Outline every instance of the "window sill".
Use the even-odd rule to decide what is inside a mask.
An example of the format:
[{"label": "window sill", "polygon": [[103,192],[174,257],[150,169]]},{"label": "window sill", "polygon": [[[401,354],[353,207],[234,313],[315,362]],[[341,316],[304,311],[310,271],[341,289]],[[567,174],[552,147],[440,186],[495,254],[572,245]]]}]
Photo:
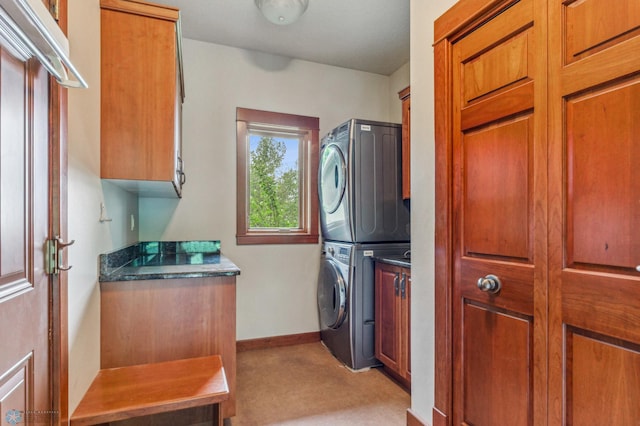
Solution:
[{"label": "window sill", "polygon": [[236,241],[238,245],[249,245],[272,244],[317,244],[319,241],[319,234],[279,234],[269,233],[261,234],[255,233],[255,234],[236,236]]}]

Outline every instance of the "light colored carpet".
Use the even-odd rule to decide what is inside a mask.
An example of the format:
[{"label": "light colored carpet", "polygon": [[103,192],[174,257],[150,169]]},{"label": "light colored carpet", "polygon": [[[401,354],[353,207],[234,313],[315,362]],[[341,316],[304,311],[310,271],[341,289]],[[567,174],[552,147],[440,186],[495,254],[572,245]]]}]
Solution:
[{"label": "light colored carpet", "polygon": [[352,372],[330,354],[320,342],[292,346],[240,352],[237,358],[237,405],[236,416],[224,423],[234,426],[300,425],[329,425],[333,426],[348,425],[406,425],[406,411],[410,406],[410,395],[376,368],[363,372]]}]

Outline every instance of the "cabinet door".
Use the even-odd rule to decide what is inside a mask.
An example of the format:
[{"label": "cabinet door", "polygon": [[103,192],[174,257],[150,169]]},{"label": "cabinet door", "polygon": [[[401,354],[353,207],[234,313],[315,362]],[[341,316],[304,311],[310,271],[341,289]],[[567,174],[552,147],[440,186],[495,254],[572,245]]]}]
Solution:
[{"label": "cabinet door", "polygon": [[400,313],[399,296],[401,275],[400,268],[385,264],[380,263],[376,263],[375,276],[376,293],[375,294],[375,324],[376,328],[375,337],[375,357],[392,370],[398,372],[400,371],[400,349],[399,345],[400,337],[400,330],[399,317]]},{"label": "cabinet door", "polygon": [[454,355],[453,424],[492,425],[529,425],[542,423],[534,420],[534,384],[545,385],[534,380],[534,365],[545,358],[544,340],[538,348],[534,344],[534,327],[544,325],[545,316],[535,309],[534,295],[536,280],[544,286],[545,262],[545,198],[546,148],[541,126],[545,112],[537,103],[541,92],[535,92],[539,74],[546,72],[544,64],[536,63],[542,45],[536,38],[544,35],[534,21],[534,0],[522,0],[512,5],[453,44],[452,56],[453,120],[452,148],[453,158],[453,251],[453,335]]},{"label": "cabinet door", "polygon": [[402,189],[403,199],[410,199],[411,195],[411,184],[410,180],[411,170],[411,139],[410,135],[411,125],[411,112],[410,87],[408,87],[399,92],[399,96],[402,101]]},{"label": "cabinet door", "polygon": [[411,308],[411,270],[403,268],[402,272],[404,281],[404,287],[405,289],[401,299],[401,340],[400,345],[401,359],[402,361],[400,375],[410,383],[411,379]]},{"label": "cabinet door", "polygon": [[640,418],[640,277],[637,268],[640,263],[640,167],[640,2],[633,0],[600,1],[583,0],[574,2],[550,2],[550,43],[565,47],[550,57],[549,97],[551,115],[550,138],[550,215],[553,225],[550,236],[550,308],[549,401],[555,401],[550,407],[550,424],[637,425]]},{"label": "cabinet door", "polygon": [[[181,127],[182,79],[178,45],[180,41],[177,32],[179,11],[174,8],[140,2],[132,2],[120,0],[101,0],[101,179],[111,179],[131,190],[164,192],[164,187],[174,186],[179,196],[183,177],[181,171]],[[154,185],[147,182],[163,182],[168,185]]]}]

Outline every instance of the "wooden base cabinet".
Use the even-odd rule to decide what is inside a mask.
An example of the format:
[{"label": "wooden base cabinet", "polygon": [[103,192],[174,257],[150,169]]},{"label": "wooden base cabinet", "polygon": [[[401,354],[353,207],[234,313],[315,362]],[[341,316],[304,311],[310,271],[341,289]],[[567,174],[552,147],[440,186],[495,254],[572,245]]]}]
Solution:
[{"label": "wooden base cabinet", "polygon": [[375,271],[375,354],[377,359],[384,364],[385,370],[408,389],[410,389],[411,379],[410,336],[410,304],[411,282],[411,269],[405,268],[381,262],[376,262]]},{"label": "wooden base cabinet", "polygon": [[180,196],[185,177],[181,148],[181,117],[184,94],[182,70],[179,10],[171,7],[137,1],[113,0],[101,0],[101,177],[142,196]]},{"label": "wooden base cabinet", "polygon": [[[215,355],[221,355],[230,393],[229,400],[222,403],[223,418],[235,416],[236,370],[236,285],[234,276],[215,277],[101,282],[101,369]],[[195,422],[205,422],[211,415],[204,408],[197,408],[188,413],[166,414],[167,419],[155,419],[152,424],[187,424],[183,421],[186,415]],[[179,416],[180,423],[175,419],[174,414]]]}]

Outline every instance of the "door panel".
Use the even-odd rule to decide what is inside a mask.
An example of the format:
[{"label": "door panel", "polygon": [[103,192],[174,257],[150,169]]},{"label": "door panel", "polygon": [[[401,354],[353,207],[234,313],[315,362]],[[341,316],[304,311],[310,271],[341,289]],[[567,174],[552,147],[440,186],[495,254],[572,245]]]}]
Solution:
[{"label": "door panel", "polygon": [[569,2],[565,8],[565,17],[566,51],[565,62],[569,63],[586,57],[620,42],[638,36],[640,29],[637,24],[640,20],[640,3],[636,1],[622,1],[615,7],[611,7],[611,2],[607,0],[583,0]]},{"label": "door panel", "polygon": [[640,6],[636,0],[609,2],[598,0],[585,0],[577,2],[556,2],[550,11],[552,43],[566,43],[567,54],[550,62],[550,102],[552,124],[550,128],[550,178],[551,220],[555,224],[550,233],[550,315],[549,396],[551,402],[550,421],[555,423],[636,425],[640,416],[637,402],[640,398],[640,275],[635,269],[640,263],[640,173],[637,165],[639,160],[640,102]]},{"label": "door panel", "polygon": [[533,0],[524,0],[502,13],[500,19],[492,19],[469,34],[456,45],[461,61],[462,106],[465,107],[481,97],[490,94],[494,94],[527,78],[531,78],[535,72],[534,62],[532,58],[533,47],[532,30],[532,16]]},{"label": "door panel", "polygon": [[605,337],[570,327],[567,331],[567,355],[566,359],[567,369],[567,423],[576,425],[591,424],[636,425],[640,416],[640,404],[630,395],[637,395],[637,391],[640,387],[640,346],[621,341],[615,341]]},{"label": "door panel", "polygon": [[[515,36],[498,45],[463,65],[464,85],[464,99],[468,102],[476,99],[483,95],[493,92],[530,75],[528,68],[528,49],[529,41],[527,32],[521,32]],[[508,64],[511,66],[502,66]]]},{"label": "door panel", "polygon": [[52,419],[49,375],[49,280],[44,271],[44,246],[49,234],[49,113],[49,77],[37,61],[14,56],[11,52],[0,47],[0,290],[0,341],[2,345],[0,352],[0,409],[3,416],[10,411],[29,424],[47,423]]},{"label": "door panel", "polygon": [[[464,307],[464,343],[463,347],[464,369],[464,421],[470,425],[526,425],[530,417],[532,394],[528,391],[532,387],[530,371],[531,360],[532,318],[501,311],[487,305],[467,303]],[[498,402],[488,404],[487,400]]]},{"label": "door panel", "polygon": [[[26,109],[23,83],[26,73],[25,64],[2,48],[0,56],[0,121],[0,207],[11,206],[0,210],[0,248],[3,252],[0,256],[0,295],[6,299],[33,286],[27,274],[29,269],[29,260],[27,256],[27,239],[31,231],[27,228],[28,220],[24,197],[27,190],[25,178],[27,163],[25,140],[24,114]],[[16,143],[12,141],[22,141],[22,143]]]},{"label": "door panel", "polygon": [[464,134],[462,152],[464,167],[463,211],[464,215],[464,256],[475,256],[517,259],[526,262],[532,259],[529,241],[530,182],[529,163],[531,120],[527,117]]},{"label": "door panel", "polygon": [[637,201],[640,197],[640,147],[637,139],[640,134],[640,78],[612,86],[608,86],[579,97],[568,99],[566,104],[567,162],[568,172],[567,181],[567,261],[568,265],[599,265],[609,269],[618,267],[634,269],[640,262],[640,240],[633,230],[640,229],[640,212]]},{"label": "door panel", "polygon": [[[456,42],[452,49],[453,64],[452,98],[460,102],[453,110],[453,248],[454,252],[453,301],[454,386],[453,397],[453,424],[484,425],[532,425],[534,416],[534,323],[538,321],[534,307],[534,281],[544,265],[544,250],[536,253],[535,234],[544,235],[544,214],[544,210],[535,210],[534,197],[545,189],[544,172],[544,140],[535,138],[538,116],[535,107],[536,58],[532,0],[524,0],[516,3]],[[478,279],[495,274],[503,286],[496,294],[478,289]]]}]

